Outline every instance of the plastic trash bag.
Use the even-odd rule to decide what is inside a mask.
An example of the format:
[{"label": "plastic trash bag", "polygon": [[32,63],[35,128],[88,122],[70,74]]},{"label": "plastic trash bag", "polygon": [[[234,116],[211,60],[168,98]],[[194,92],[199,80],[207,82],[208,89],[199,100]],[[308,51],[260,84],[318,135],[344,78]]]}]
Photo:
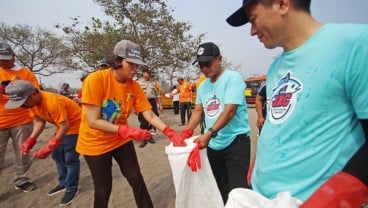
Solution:
[{"label": "plastic trash bag", "polygon": [[258,193],[252,190],[243,188],[235,188],[229,193],[229,197],[227,202],[225,208],[297,208],[302,205],[302,201],[298,199],[291,196],[290,192],[282,192],[278,193],[274,199],[269,199]]},{"label": "plastic trash bag", "polygon": [[187,160],[190,153],[195,147],[197,145],[192,141],[198,136],[195,136],[185,140],[187,147],[174,147],[171,142],[169,146],[166,146],[165,151],[168,156],[169,162],[171,168],[176,195],[176,200],[175,204],[176,208],[224,208],[224,207],[221,195],[211,169],[207,156],[206,149],[200,149],[201,164],[201,168],[194,173],[187,164]]}]

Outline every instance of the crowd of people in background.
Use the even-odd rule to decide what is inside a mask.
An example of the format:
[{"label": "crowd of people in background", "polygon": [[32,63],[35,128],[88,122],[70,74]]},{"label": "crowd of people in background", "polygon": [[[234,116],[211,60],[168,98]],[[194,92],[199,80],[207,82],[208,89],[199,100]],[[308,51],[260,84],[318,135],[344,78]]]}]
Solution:
[{"label": "crowd of people in background", "polygon": [[[196,58],[193,63],[202,73],[195,84],[178,76],[177,83],[164,97],[172,98],[173,113],[180,116],[179,126],[184,127],[180,134],[158,117],[163,111],[161,100],[162,90],[153,73],[142,59],[139,45],[128,40],[116,42],[110,62],[100,63],[94,72],[83,74],[81,78],[82,86],[76,99],[72,96],[69,83],[63,83],[59,94],[41,90],[36,76],[27,68],[15,64],[16,55],[9,44],[0,43],[0,176],[3,169],[7,143],[11,138],[14,157],[14,187],[26,193],[37,188],[29,179],[28,174],[32,164],[32,158],[43,159],[51,155],[56,164],[58,184],[48,194],[64,193],[59,206],[70,205],[78,194],[80,164],[79,155],[83,156],[91,173],[94,190],[94,207],[107,207],[112,189],[112,164],[114,160],[131,187],[137,206],[149,208],[154,206],[140,169],[133,141],[138,141],[141,148],[156,141],[152,137],[160,130],[176,148],[186,146],[185,139],[192,137],[196,128],[200,125],[201,133],[195,141],[197,150],[206,149],[211,168],[225,206],[230,208],[231,204],[236,204],[240,207],[249,207],[243,200],[250,193],[255,194],[264,200],[273,199],[286,190],[303,208],[320,207],[368,207],[368,104],[367,100],[368,78],[368,26],[355,24],[322,24],[313,18],[310,11],[311,1],[291,0],[270,1],[266,0],[243,0],[241,6],[226,21],[233,26],[251,25],[251,35],[257,36],[267,49],[281,47],[284,51],[273,62],[269,68],[266,81],[259,90],[256,98],[257,124],[259,135],[255,159],[251,162],[250,151],[250,128],[246,101],[244,95],[246,85],[238,72],[224,68],[219,47],[213,42],[200,43],[196,51]],[[55,132],[45,145],[34,153],[30,154],[47,122],[55,124]],[[200,158],[188,156],[188,164],[193,170],[199,168]],[[127,118],[136,112],[140,124],[139,128],[130,125]],[[137,81],[133,80],[141,68],[143,77]],[[251,190],[251,192],[237,192],[243,189]]]}]

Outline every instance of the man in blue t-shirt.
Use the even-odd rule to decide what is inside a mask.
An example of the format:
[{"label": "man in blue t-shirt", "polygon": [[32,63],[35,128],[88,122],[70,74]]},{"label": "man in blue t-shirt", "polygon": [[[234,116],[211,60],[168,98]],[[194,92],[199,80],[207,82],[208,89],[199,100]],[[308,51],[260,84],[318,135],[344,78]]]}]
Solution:
[{"label": "man in blue t-shirt", "polygon": [[206,77],[198,90],[196,100],[196,105],[186,128],[182,131],[181,135],[184,139],[192,136],[195,128],[201,121],[203,112],[206,125],[204,133],[198,137],[198,142],[201,148],[207,147],[207,153],[213,174],[215,178],[224,202],[226,203],[230,191],[235,188],[249,188],[245,178],[249,168],[250,152],[250,128],[248,122],[248,114],[244,96],[246,86],[244,81],[239,73],[235,71],[225,70],[222,66],[222,58],[218,46],[211,42],[200,44],[197,50],[197,57],[193,64],[197,63],[201,71]]},{"label": "man in blue t-shirt", "polygon": [[339,207],[342,203],[350,207],[359,207],[368,200],[368,99],[368,72],[368,25],[350,24],[323,24],[318,22],[310,15],[310,1],[294,0],[271,1],[267,0],[243,0],[242,6],[226,20],[233,26],[240,26],[249,22],[251,26],[251,35],[256,36],[265,47],[271,49],[280,47],[284,49],[283,53],[274,60],[268,71],[267,78],[267,96],[269,100],[269,111],[258,142],[255,165],[252,174],[252,188],[256,191],[269,198],[274,198],[279,192],[290,191],[292,196],[306,202],[303,207]]}]

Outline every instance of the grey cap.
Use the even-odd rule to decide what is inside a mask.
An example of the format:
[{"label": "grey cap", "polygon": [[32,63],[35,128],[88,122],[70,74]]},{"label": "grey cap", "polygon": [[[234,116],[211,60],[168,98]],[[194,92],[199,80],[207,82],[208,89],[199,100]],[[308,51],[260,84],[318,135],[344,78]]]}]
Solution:
[{"label": "grey cap", "polygon": [[140,65],[146,65],[142,60],[140,52],[140,49],[138,45],[128,40],[122,40],[116,44],[114,48],[113,52],[115,56],[118,56],[123,58],[128,62],[134,63]]},{"label": "grey cap", "polygon": [[13,55],[14,53],[10,45],[9,45],[5,43],[0,43],[0,60],[11,60],[13,59]]},{"label": "grey cap", "polygon": [[5,88],[5,92],[9,99],[5,106],[6,109],[12,109],[17,108],[23,105],[27,99],[31,94],[34,91],[38,89],[32,85],[31,82],[23,80],[17,80],[9,83],[7,87]]}]

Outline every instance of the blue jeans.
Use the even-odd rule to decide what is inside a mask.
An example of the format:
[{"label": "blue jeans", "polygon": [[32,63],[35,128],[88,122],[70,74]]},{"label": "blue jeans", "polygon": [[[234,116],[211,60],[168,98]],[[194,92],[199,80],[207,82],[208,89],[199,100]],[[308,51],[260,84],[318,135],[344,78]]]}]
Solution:
[{"label": "blue jeans", "polygon": [[68,135],[64,136],[62,140],[62,144],[52,152],[52,157],[56,164],[57,168],[59,184],[65,187],[67,192],[73,192],[77,191],[78,187],[80,171],[80,165],[79,154],[75,150],[78,134],[74,134],[72,135]]}]

